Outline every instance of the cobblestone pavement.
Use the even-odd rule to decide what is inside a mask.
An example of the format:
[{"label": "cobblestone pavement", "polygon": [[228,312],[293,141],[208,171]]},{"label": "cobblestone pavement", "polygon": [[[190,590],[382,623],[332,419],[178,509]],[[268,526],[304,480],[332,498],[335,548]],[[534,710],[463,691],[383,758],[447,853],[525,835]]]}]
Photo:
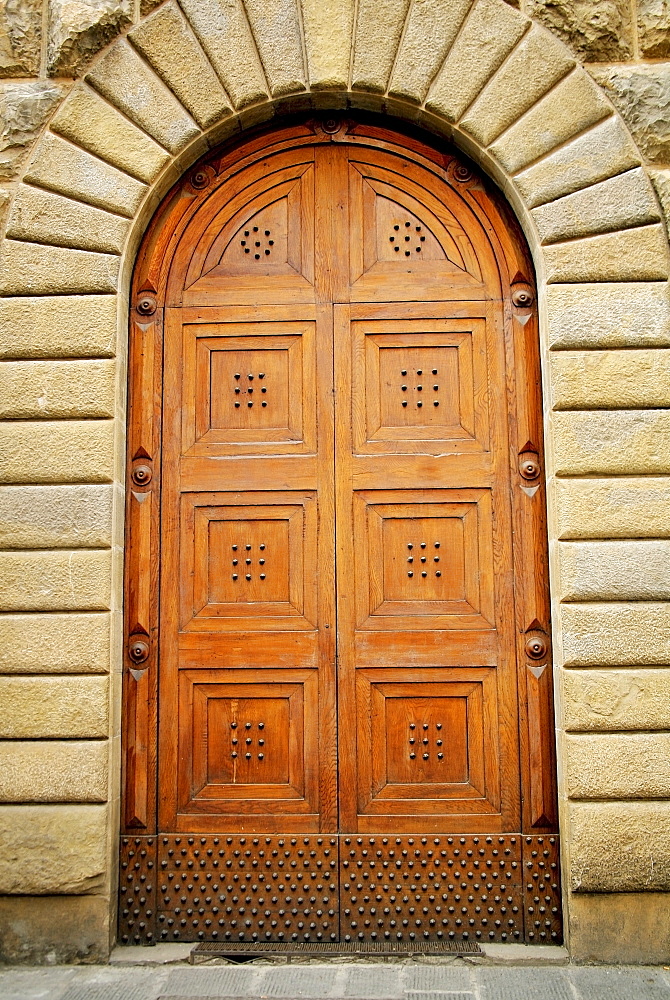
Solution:
[{"label": "cobblestone pavement", "polygon": [[0,997],[4,1000],[197,1000],[204,998],[211,1000],[346,1000],[670,1000],[670,969],[655,967],[581,966],[546,964],[487,964],[492,960],[455,959],[447,963],[412,961],[394,963],[337,961],[282,964],[254,962],[242,966],[224,965],[192,966],[185,964],[122,965],[117,957],[113,965],[41,968],[7,967],[0,971]]}]

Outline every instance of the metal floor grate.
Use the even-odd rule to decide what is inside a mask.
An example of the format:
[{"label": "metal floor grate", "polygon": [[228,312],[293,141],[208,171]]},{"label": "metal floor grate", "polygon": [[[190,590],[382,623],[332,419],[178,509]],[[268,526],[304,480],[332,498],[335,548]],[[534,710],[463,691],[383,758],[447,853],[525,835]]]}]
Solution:
[{"label": "metal floor grate", "polygon": [[270,955],[292,956],[296,957],[321,956],[371,955],[395,957],[410,957],[415,955],[466,954],[483,954],[478,942],[463,940],[446,940],[444,941],[402,942],[381,941],[359,942],[213,942],[201,942],[191,951],[190,960],[192,964],[218,957],[243,958],[259,957]]}]

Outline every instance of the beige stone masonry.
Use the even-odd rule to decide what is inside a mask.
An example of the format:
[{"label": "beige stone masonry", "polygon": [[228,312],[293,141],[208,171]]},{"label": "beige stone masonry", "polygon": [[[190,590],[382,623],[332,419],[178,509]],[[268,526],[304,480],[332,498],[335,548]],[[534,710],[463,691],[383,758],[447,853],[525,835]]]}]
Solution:
[{"label": "beige stone masonry", "polygon": [[302,12],[309,81],[312,88],[321,90],[330,89],[340,90],[348,87],[350,54],[352,38],[355,4],[354,0],[302,0]]},{"label": "beige stone masonry", "polygon": [[111,486],[76,485],[72,486],[0,486],[0,548],[13,549],[66,548],[86,547],[91,548],[110,547],[112,538],[113,491]]},{"label": "beige stone masonry", "polygon": [[4,845],[0,856],[0,894],[37,894],[64,893],[68,894],[99,893],[107,887],[107,807],[99,805],[0,805],[0,841]]},{"label": "beige stone masonry", "polygon": [[560,607],[560,621],[564,662],[566,666],[632,666],[636,664],[643,666],[670,664],[670,605],[666,603],[639,603],[584,604],[565,604]]},{"label": "beige stone masonry", "polygon": [[121,254],[128,228],[128,220],[57,194],[22,184],[15,195],[5,235],[14,239],[65,247]]},{"label": "beige stone masonry", "polygon": [[113,421],[86,421],[14,422],[0,422],[0,483],[82,483],[111,482],[113,477]]},{"label": "beige stone masonry", "polygon": [[96,962],[103,965],[108,962],[110,937],[114,923],[108,900],[104,895],[61,895],[23,896],[11,895],[0,897],[0,938],[3,942],[3,952],[6,961],[35,965],[43,963],[46,954],[51,962],[63,964],[79,964],[84,956],[87,962]]},{"label": "beige stone masonry", "polygon": [[556,480],[554,484],[554,501],[557,518],[557,535],[562,539],[595,538],[634,538],[670,536],[670,479],[646,477],[632,478],[619,477],[611,479],[580,479]]},{"label": "beige stone masonry", "polygon": [[601,410],[592,412],[565,411],[554,414],[555,469],[556,475],[587,475],[670,474],[670,412],[665,410]]},{"label": "beige stone masonry", "polygon": [[0,674],[103,674],[110,670],[110,615],[105,613],[73,614],[6,614],[0,615]]},{"label": "beige stone masonry", "polygon": [[172,154],[176,154],[200,134],[198,127],[167,87],[152,71],[125,39],[121,39],[110,48],[87,75],[86,80],[126,116]]},{"label": "beige stone masonry", "polygon": [[[396,54],[389,90],[391,94],[422,102],[425,98],[431,81],[442,64],[454,41],[472,4],[472,0],[453,0],[448,5],[438,0],[422,0],[424,2],[411,4],[401,43]],[[357,36],[357,47],[362,43]]]},{"label": "beige stone masonry", "polygon": [[0,294],[7,296],[23,296],[49,294],[59,290],[62,294],[113,293],[116,289],[119,266],[119,256],[6,239],[0,252]]},{"label": "beige stone masonry", "polygon": [[573,892],[606,892],[670,890],[670,802],[602,802],[598,803],[572,803],[568,812],[569,818],[570,858],[569,885]]},{"label": "beige stone masonry", "polygon": [[[384,0],[383,5],[374,0],[358,0],[356,28],[352,64],[352,87],[365,90],[381,92],[386,91],[395,56],[402,33],[405,20],[411,0]],[[437,6],[436,0],[426,0],[430,11]],[[461,0],[456,0],[458,9],[461,10]]]},{"label": "beige stone masonry", "polygon": [[552,404],[555,410],[568,409],[670,407],[670,349],[660,350],[628,350],[555,353],[551,359]]},{"label": "beige stone masonry", "polygon": [[599,183],[585,190],[571,194],[533,210],[532,215],[543,245],[593,234],[640,226],[661,220],[658,205],[650,182],[642,168],[637,168]]},{"label": "beige stone masonry", "polygon": [[[610,118],[524,170],[515,177],[515,183],[527,205],[532,208],[616,175],[640,164],[640,157],[627,132],[618,118]],[[522,126],[518,125],[510,129],[510,135]],[[534,117],[532,110],[528,117]],[[550,101],[552,95],[545,100]]]},{"label": "beige stone masonry", "polygon": [[650,170],[649,173],[662,209],[666,223],[666,227],[670,228],[670,170]]},{"label": "beige stone masonry", "polygon": [[[592,668],[588,670],[569,669],[562,673],[562,698],[564,726],[567,731],[585,731],[597,732],[635,730],[657,730],[670,729],[670,669],[661,667],[652,669],[630,669],[604,670]],[[572,773],[578,774],[573,766]]]},{"label": "beige stone masonry", "polygon": [[567,736],[565,746],[565,768],[568,796],[574,800],[639,799],[670,798],[670,733],[633,733],[624,735],[588,734]]},{"label": "beige stone masonry", "polygon": [[0,739],[64,739],[107,738],[109,718],[108,707],[108,679],[104,677],[84,677],[80,676],[60,677],[21,677],[1,676],[0,691],[4,711],[0,719]]},{"label": "beige stone masonry", "polygon": [[670,346],[670,299],[666,282],[626,283],[574,285],[566,284],[549,286],[546,291],[549,345],[554,349],[638,347],[659,347]]},{"label": "beige stone masonry", "polygon": [[528,29],[528,22],[502,0],[478,0],[461,30],[430,89],[426,103],[428,109],[452,122],[457,121],[481,91],[484,86]]},{"label": "beige stone masonry", "polygon": [[230,102],[220,82],[175,0],[170,0],[154,14],[142,22],[129,33],[129,39],[148,60],[156,72],[170,88],[201,128],[207,128],[231,113]]},{"label": "beige stone masonry", "polygon": [[147,186],[53,133],[47,132],[43,136],[25,173],[24,180],[103,209],[131,218],[137,210],[146,191]]},{"label": "beige stone masonry", "polygon": [[576,69],[505,132],[504,136],[491,147],[492,152],[509,173],[515,173],[532,161],[550,152],[564,142],[610,115],[612,110],[610,105],[585,71]]},{"label": "beige stone masonry", "polygon": [[559,597],[565,601],[631,600],[648,601],[670,600],[670,540],[621,541],[572,541],[559,543],[560,572]]},{"label": "beige stone masonry", "polygon": [[110,295],[87,295],[84,301],[78,296],[17,297],[0,299],[0,358],[5,358],[110,357],[115,353],[117,317],[117,299]]},{"label": "beige stone masonry", "polygon": [[81,76],[94,55],[115,38],[122,29],[132,23],[134,11],[133,0],[89,0],[85,3],[73,3],[68,0],[47,0],[48,19],[47,50],[47,71],[49,76],[76,77]]},{"label": "beige stone masonry", "polygon": [[244,0],[246,11],[272,96],[276,97],[305,90],[305,72],[298,9],[298,0]]},{"label": "beige stone masonry", "polygon": [[662,225],[649,225],[643,227],[556,244],[546,247],[544,254],[547,281],[566,283],[584,281],[614,282],[625,281],[658,280],[666,278],[668,274],[667,253],[667,239]]},{"label": "beige stone masonry", "polygon": [[574,962],[620,964],[625,947],[631,943],[630,960],[638,964],[666,964],[670,948],[670,910],[666,893],[642,892],[575,894],[570,897],[570,954]]},{"label": "beige stone masonry", "polygon": [[170,159],[169,154],[160,146],[84,84],[79,84],[69,96],[50,123],[52,130],[139,180],[149,184]]},{"label": "beige stone masonry", "polygon": [[574,61],[565,48],[550,35],[534,25],[501,67],[494,75],[460,122],[460,127],[470,134],[484,146],[488,146],[496,139],[556,83],[574,67]]},{"label": "beige stone masonry", "polygon": [[110,553],[102,550],[73,550],[39,551],[0,551],[0,611],[34,610],[38,611],[107,610],[110,606],[110,584],[111,564]]},{"label": "beige stone masonry", "polygon": [[180,5],[187,16],[234,106],[238,110],[268,97],[268,89],[265,77],[241,0],[182,0]]},{"label": "beige stone masonry", "polygon": [[8,361],[0,367],[0,418],[68,419],[90,417],[105,418],[114,416],[115,390],[115,363],[110,360],[62,360],[36,361]]},{"label": "beige stone masonry", "polygon": [[107,801],[109,745],[106,741],[14,741],[0,742],[0,802],[103,802]]}]

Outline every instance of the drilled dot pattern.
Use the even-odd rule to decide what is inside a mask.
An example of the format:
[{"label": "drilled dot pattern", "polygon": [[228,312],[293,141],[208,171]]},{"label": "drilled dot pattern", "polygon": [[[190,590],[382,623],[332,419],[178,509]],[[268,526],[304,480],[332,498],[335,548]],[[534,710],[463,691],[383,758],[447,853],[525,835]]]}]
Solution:
[{"label": "drilled dot pattern", "polygon": [[440,579],[442,575],[440,550],[442,542],[438,541],[431,543],[420,541],[419,543],[407,542],[406,562],[408,566],[407,573],[408,578],[427,579],[430,575]]},{"label": "drilled dot pattern", "polygon": [[559,944],[563,941],[562,927],[559,852],[559,837],[548,835],[523,838],[523,866],[526,939],[528,943]]},{"label": "drilled dot pattern", "polygon": [[249,761],[255,758],[259,761],[264,761],[267,752],[265,722],[238,721],[234,720],[230,724],[230,743],[231,747],[230,756],[232,760]]},{"label": "drilled dot pattern", "polygon": [[445,732],[443,723],[439,722],[435,723],[416,721],[408,724],[408,756],[410,760],[420,760],[427,761],[432,759],[442,763],[445,759]]},{"label": "drilled dot pattern", "polygon": [[265,543],[260,543],[257,547],[258,553],[254,554],[254,546],[250,543],[236,543],[231,546],[231,578],[233,582],[242,581],[250,582],[255,578],[264,581],[267,575],[266,570],[266,557],[267,553]]},{"label": "drilled dot pattern", "polygon": [[439,395],[440,385],[434,378],[439,375],[439,368],[434,368],[429,370],[419,369],[414,372],[405,369],[401,370],[400,392],[402,396],[401,404],[404,409],[408,407],[422,409],[424,405],[428,406],[439,407],[440,403]]},{"label": "drilled dot pattern", "polygon": [[120,848],[120,883],[118,939],[123,944],[140,944],[151,943],[154,939],[154,934],[156,903],[156,839],[152,837],[122,837]]},{"label": "drilled dot pattern", "polygon": [[265,259],[271,256],[274,243],[271,230],[256,225],[245,230],[243,236],[240,240],[240,245],[242,256],[247,256],[251,259],[258,261]]},{"label": "drilled dot pattern", "polygon": [[233,376],[233,406],[238,409],[246,405],[247,409],[252,409],[255,403],[263,408],[267,407],[268,402],[265,396],[267,392],[267,385],[264,381],[266,377],[266,373],[250,373],[244,374],[236,371]]},{"label": "drilled dot pattern", "polygon": [[405,257],[421,254],[426,238],[423,232],[423,227],[407,220],[403,220],[394,224],[391,233],[388,238],[394,252]]}]

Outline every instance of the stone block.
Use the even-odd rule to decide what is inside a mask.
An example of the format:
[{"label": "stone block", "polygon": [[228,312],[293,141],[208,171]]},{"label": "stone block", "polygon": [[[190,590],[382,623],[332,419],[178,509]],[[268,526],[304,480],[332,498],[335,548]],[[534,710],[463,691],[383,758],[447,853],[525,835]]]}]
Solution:
[{"label": "stone block", "polygon": [[566,666],[642,666],[665,665],[670,663],[670,606],[666,603],[637,603],[588,604],[563,604],[560,610],[564,662]]},{"label": "stone block", "polygon": [[573,669],[562,671],[562,725],[567,731],[598,732],[636,730],[670,730],[670,669],[658,668],[653,669],[581,670]]},{"label": "stone block", "polygon": [[53,896],[0,896],[0,960],[13,964],[42,965],[59,964],[105,964],[109,956],[111,936],[110,917],[113,905],[105,895],[82,896],[57,895]]},{"label": "stone block", "polygon": [[653,408],[670,407],[670,350],[631,350],[568,352],[554,352],[551,357],[552,405],[555,410],[607,408]]},{"label": "stone block", "polygon": [[129,223],[118,216],[49,191],[21,184],[15,194],[6,232],[7,237],[31,242],[117,254],[122,252]]},{"label": "stone block", "polygon": [[569,46],[583,62],[602,62],[625,61],[633,56],[633,25],[628,0],[527,0],[526,13],[543,24]]},{"label": "stone block", "polygon": [[113,478],[113,421],[84,421],[0,422],[0,483],[90,483],[111,482]]},{"label": "stone block", "polygon": [[113,499],[112,487],[107,485],[97,486],[0,486],[0,549],[79,548],[105,548],[111,546]]},{"label": "stone block", "polygon": [[[640,157],[621,121],[613,116],[516,175],[515,183],[529,207],[534,207],[616,175],[639,164]],[[553,128],[553,119],[547,123]]]},{"label": "stone block", "polygon": [[547,32],[535,25],[521,41],[493,77],[459,123],[461,127],[484,145],[488,146],[544,95],[547,91],[573,68],[574,61],[564,47]]},{"label": "stone block", "polygon": [[605,410],[585,412],[569,411],[557,412],[554,416],[555,471],[557,475],[623,475],[670,474],[670,411],[662,410]]},{"label": "stone block", "polygon": [[21,741],[14,740],[0,742],[0,802],[106,802],[108,797],[108,767],[109,745],[107,741],[94,740],[84,741]]},{"label": "stone block", "polygon": [[77,296],[56,296],[16,297],[0,299],[0,358],[81,357],[113,357],[115,350],[117,315],[117,299],[110,295],[88,295],[83,299]]},{"label": "stone block", "polygon": [[49,27],[47,53],[48,74],[52,76],[79,77],[93,56],[112,40],[125,27],[133,21],[133,0],[88,0],[84,3],[73,4],[65,0],[48,0],[49,14]]},{"label": "stone block", "polygon": [[[434,0],[426,0],[411,5],[399,49],[395,58],[389,89],[391,94],[420,102],[424,101],[430,85],[451,47],[472,5],[472,0],[460,0],[447,4]],[[500,1],[497,5],[502,29],[507,25],[505,18],[510,10],[500,11],[503,5]]]},{"label": "stone block", "polygon": [[27,81],[19,83],[0,84],[0,179],[11,179],[18,173],[28,150],[38,135],[45,121],[63,95],[61,88],[54,84],[43,81]]},{"label": "stone block", "polygon": [[185,13],[236,109],[261,101],[269,96],[260,59],[241,0],[182,0],[180,5]]},{"label": "stone block", "polygon": [[559,243],[546,247],[544,251],[546,278],[549,283],[638,281],[666,279],[668,272],[668,245],[663,226],[658,224]]},{"label": "stone block", "polygon": [[587,734],[566,736],[564,747],[564,769],[568,796],[574,800],[655,799],[670,798],[670,733],[620,733],[614,734]]},{"label": "stone block", "polygon": [[662,59],[670,57],[670,6],[667,0],[637,0],[637,19],[639,50],[642,56],[649,59],[655,58]]},{"label": "stone block", "polygon": [[667,229],[670,229],[670,170],[650,170],[649,173],[655,189],[665,220]]},{"label": "stone block", "polygon": [[0,739],[105,739],[109,736],[108,681],[107,677],[9,676],[0,676],[0,692],[2,696],[3,712],[0,718]]},{"label": "stone block", "polygon": [[94,894],[104,892],[107,882],[107,826],[108,814],[106,805],[0,805],[0,895]]},{"label": "stone block", "polygon": [[42,0],[17,0],[13,2],[5,0],[0,7],[0,77],[38,76],[40,69],[41,38],[42,30]]},{"label": "stone block", "polygon": [[172,93],[130,45],[126,39],[120,39],[98,60],[85,79],[112,104],[174,156],[201,133],[198,127]]},{"label": "stone block", "polygon": [[208,128],[232,112],[230,102],[218,78],[175,0],[170,0],[154,14],[132,29],[128,37],[189,112],[201,128]]},{"label": "stone block", "polygon": [[662,347],[670,346],[670,300],[667,283],[598,283],[574,285],[566,284],[549,286],[546,291],[549,345],[552,349]]},{"label": "stone block", "polygon": [[568,812],[570,851],[569,885],[573,892],[605,892],[670,891],[670,802],[610,802],[588,803],[571,803]]},{"label": "stone block", "polygon": [[560,563],[560,598],[565,601],[597,601],[602,600],[647,601],[670,600],[670,540],[618,540],[614,541],[572,541],[559,543]]},{"label": "stone block", "polygon": [[[382,93],[386,91],[388,83],[409,7],[409,0],[384,0],[383,4],[376,0],[358,0],[356,24],[352,63],[352,87]],[[431,6],[438,5],[428,0]]]},{"label": "stone block", "polygon": [[90,417],[106,418],[114,416],[115,364],[112,360],[82,360],[73,361],[56,360],[52,361],[6,361],[0,368],[0,418],[68,419]]},{"label": "stone block", "polygon": [[542,243],[549,244],[599,233],[612,232],[659,221],[660,215],[654,192],[644,170],[638,167],[617,176],[596,184],[586,190],[570,194],[533,210],[532,215]]},{"label": "stone block", "polygon": [[611,113],[611,108],[599,89],[582,69],[577,69],[562,81],[533,107],[492,146],[492,152],[508,173],[515,173],[531,162],[540,158],[575,135],[608,117]]},{"label": "stone block", "polygon": [[[667,893],[657,892],[586,894],[581,892],[571,896],[569,901],[570,923],[570,952],[573,962],[642,965],[667,964],[670,959],[670,910]],[[611,995],[611,986],[605,992]]]},{"label": "stone block", "polygon": [[590,71],[620,112],[631,131],[639,149],[651,162],[666,163],[670,161],[670,63],[658,64],[606,67],[590,67]]},{"label": "stone block", "polygon": [[51,122],[52,130],[139,180],[149,184],[171,158],[167,152],[84,84],[78,84],[70,94]]},{"label": "stone block", "polygon": [[0,252],[0,295],[13,296],[24,296],[61,293],[66,294],[111,293],[116,291],[120,257],[114,255],[5,239]]},{"label": "stone block", "polygon": [[298,6],[299,0],[245,0],[245,8],[257,46],[272,96],[277,97],[305,90],[305,72]]},{"label": "stone block", "polygon": [[613,479],[582,479],[554,480],[554,504],[558,525],[558,537],[562,539],[593,538],[636,538],[670,536],[670,481],[665,478],[642,477],[638,478],[617,477]]},{"label": "stone block", "polygon": [[35,611],[108,610],[110,606],[111,554],[104,550],[70,550],[40,551],[0,551],[0,611]]},{"label": "stone block", "polygon": [[348,88],[350,57],[353,29],[355,0],[301,0],[304,33],[308,72],[308,80],[311,87],[317,89],[344,89]]},{"label": "stone block", "polygon": [[110,665],[110,616],[105,613],[71,614],[3,614],[0,618],[0,674],[103,674],[108,672]]},{"label": "stone block", "polygon": [[426,104],[427,108],[453,122],[457,121],[477,96],[527,30],[529,22],[502,0],[478,0],[458,35],[431,87]]}]

